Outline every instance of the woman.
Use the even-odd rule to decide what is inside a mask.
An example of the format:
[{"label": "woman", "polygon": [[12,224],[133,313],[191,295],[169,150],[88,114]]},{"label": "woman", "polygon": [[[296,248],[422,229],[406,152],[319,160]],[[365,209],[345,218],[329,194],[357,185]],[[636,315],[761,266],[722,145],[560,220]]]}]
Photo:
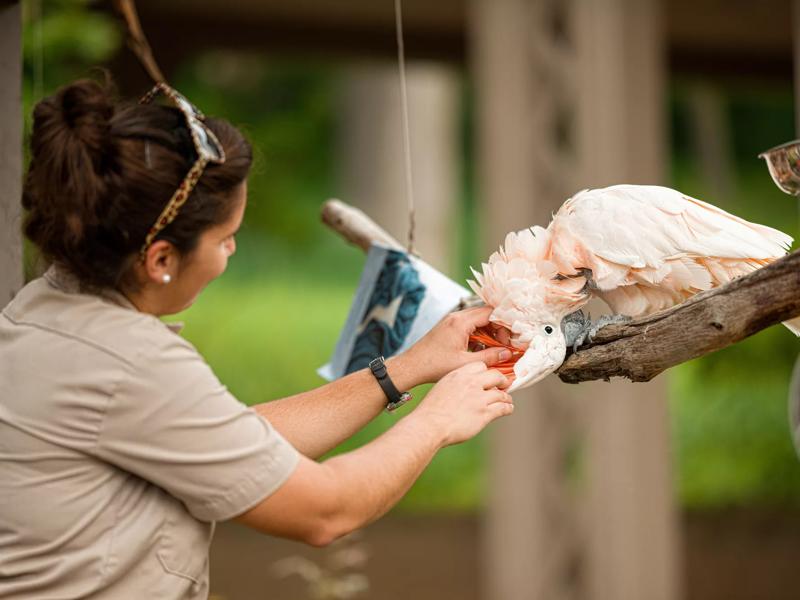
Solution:
[{"label": "woman", "polygon": [[[399,390],[439,380],[417,408],[371,444],[320,463],[313,461],[363,427],[387,405],[387,395],[368,369],[303,394],[247,408],[229,395],[193,347],[157,318],[188,308],[207,284],[225,271],[245,209],[251,148],[240,133],[227,122],[204,118],[170,87],[158,87],[139,104],[115,105],[98,83],[79,80],[36,105],[31,145],[32,157],[23,192],[26,235],[53,264],[46,274],[20,290],[0,318],[0,598],[205,598],[208,593],[207,555],[215,521],[234,519],[260,531],[321,546],[381,516],[399,500],[440,448],[469,439],[494,419],[513,412],[503,375],[486,367],[506,358],[499,349],[467,353],[467,335],[488,322],[488,308],[452,314],[405,354],[387,361],[388,375]],[[150,102],[162,93],[173,107]]]}]

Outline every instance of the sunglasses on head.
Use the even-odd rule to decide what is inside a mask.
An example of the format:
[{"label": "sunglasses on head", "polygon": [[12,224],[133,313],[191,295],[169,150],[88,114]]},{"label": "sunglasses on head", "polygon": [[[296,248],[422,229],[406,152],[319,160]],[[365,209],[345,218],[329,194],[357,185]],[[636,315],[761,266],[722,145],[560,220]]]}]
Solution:
[{"label": "sunglasses on head", "polygon": [[205,117],[188,99],[165,83],[160,82],[141,98],[140,104],[146,104],[152,102],[159,94],[163,94],[184,116],[198,157],[180,185],[171,198],[146,236],[145,241],[140,251],[140,256],[143,260],[147,250],[158,234],[176,218],[179,211],[188,198],[208,163],[221,164],[225,162],[225,154],[222,146],[216,136],[204,123]]}]

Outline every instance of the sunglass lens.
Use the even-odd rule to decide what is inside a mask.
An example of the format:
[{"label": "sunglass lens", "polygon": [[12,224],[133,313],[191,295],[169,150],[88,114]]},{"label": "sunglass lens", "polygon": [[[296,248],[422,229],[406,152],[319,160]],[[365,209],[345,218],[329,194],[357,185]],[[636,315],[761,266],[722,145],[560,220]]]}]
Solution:
[{"label": "sunglass lens", "polygon": [[207,127],[198,121],[192,120],[191,123],[192,128],[196,135],[203,153],[207,159],[218,162],[222,161],[223,157],[223,151],[216,137],[207,128]]}]

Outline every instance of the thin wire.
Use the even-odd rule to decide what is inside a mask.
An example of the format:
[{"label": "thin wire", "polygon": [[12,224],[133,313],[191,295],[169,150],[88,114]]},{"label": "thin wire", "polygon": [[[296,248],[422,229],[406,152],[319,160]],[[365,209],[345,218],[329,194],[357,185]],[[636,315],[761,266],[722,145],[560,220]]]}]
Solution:
[{"label": "thin wire", "polygon": [[409,219],[408,236],[408,252],[414,254],[415,212],[411,155],[408,101],[406,79],[405,56],[402,23],[402,0],[395,0],[395,15],[400,83],[401,100],[405,166],[405,180]]},{"label": "thin wire", "polygon": [[143,67],[154,82],[167,82],[163,74],[155,59],[152,50],[142,28],[141,24],[135,4],[135,0],[114,0],[115,7],[125,21],[127,32],[127,38],[128,46],[137,57]]}]

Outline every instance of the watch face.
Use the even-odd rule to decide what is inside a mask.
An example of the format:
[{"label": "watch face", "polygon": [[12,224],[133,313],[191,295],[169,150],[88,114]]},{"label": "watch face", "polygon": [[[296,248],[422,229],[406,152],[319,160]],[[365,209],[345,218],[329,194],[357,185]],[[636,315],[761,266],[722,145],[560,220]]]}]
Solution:
[{"label": "watch face", "polygon": [[409,392],[402,392],[399,398],[396,402],[392,402],[388,403],[386,408],[387,412],[392,412],[413,398],[413,395]]}]

